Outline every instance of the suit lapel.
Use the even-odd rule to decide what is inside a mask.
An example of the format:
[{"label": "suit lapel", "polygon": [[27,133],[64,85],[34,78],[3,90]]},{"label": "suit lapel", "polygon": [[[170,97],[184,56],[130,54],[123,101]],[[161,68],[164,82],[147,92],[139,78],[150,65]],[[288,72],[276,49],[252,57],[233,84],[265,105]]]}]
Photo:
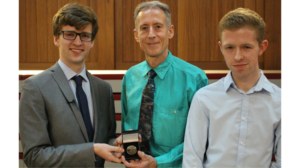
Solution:
[{"label": "suit lapel", "polygon": [[57,62],[53,67],[50,68],[50,70],[54,79],[58,85],[61,91],[64,95],[67,100],[78,123],[85,138],[86,142],[89,142],[87,133],[83,118],[79,109],[76,104],[75,97],[65,76],[62,70],[59,66]]},{"label": "suit lapel", "polygon": [[93,116],[94,124],[94,140],[95,142],[96,134],[100,131],[98,130],[99,126],[100,116],[99,117],[100,104],[99,99],[96,99],[99,97],[99,93],[98,86],[96,86],[100,84],[94,79],[93,79],[92,75],[87,71],[87,76],[89,79],[90,85],[92,96],[93,105],[94,113],[94,118]]}]

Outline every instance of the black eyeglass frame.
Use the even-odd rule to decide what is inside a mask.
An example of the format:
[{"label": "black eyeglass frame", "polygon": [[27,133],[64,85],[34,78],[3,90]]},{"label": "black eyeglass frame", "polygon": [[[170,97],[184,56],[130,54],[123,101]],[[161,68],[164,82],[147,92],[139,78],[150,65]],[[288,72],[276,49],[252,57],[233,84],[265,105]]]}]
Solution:
[{"label": "black eyeglass frame", "polygon": [[[86,42],[91,42],[93,40],[92,33],[87,33],[85,32],[81,33],[77,33],[73,31],[59,31],[62,33],[63,37],[65,40],[69,40],[74,41],[77,37],[79,35],[81,41]],[[73,38],[75,39],[67,39],[64,37],[64,33],[67,32],[71,32],[76,34],[77,35]],[[90,41],[82,40],[81,38],[81,34],[87,34],[91,35],[91,40]]]}]

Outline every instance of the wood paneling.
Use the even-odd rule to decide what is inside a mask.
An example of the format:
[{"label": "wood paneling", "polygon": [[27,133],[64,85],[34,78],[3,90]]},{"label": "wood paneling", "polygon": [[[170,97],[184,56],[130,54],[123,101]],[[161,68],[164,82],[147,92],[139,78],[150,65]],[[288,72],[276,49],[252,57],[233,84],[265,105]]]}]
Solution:
[{"label": "wood paneling", "polygon": [[[44,53],[48,53],[48,49],[47,44],[49,42],[43,39],[48,39],[46,35],[51,31],[49,30],[48,29],[52,28],[48,26],[47,21],[45,18],[47,18],[47,12],[43,12],[46,11],[47,11],[47,1],[36,1],[37,11],[36,9],[37,15],[37,29],[36,33],[37,37],[37,49],[36,47],[37,53],[37,62],[48,62],[47,56],[48,55]],[[41,37],[42,39],[38,39]]]},{"label": "wood paneling", "polygon": [[99,23],[99,29],[96,37],[94,46],[91,50],[86,60],[86,67],[91,70],[102,69],[114,69],[114,57],[115,59],[114,49],[114,0],[20,0],[20,21],[19,19],[20,26],[19,30],[20,46],[19,58],[20,62],[19,67],[22,70],[33,69],[47,69],[59,59],[59,52],[57,46],[56,48],[53,41],[52,24],[52,19],[56,12],[63,6],[70,2],[74,2],[91,7],[98,17]]},{"label": "wood paneling", "polygon": [[265,0],[265,15],[266,29],[266,33],[265,38],[269,41],[269,45],[266,51],[265,50],[264,65],[264,69],[269,70],[280,70],[281,68],[281,1],[279,0]]},{"label": "wood paneling", "polygon": [[[53,63],[57,61],[59,58],[58,48],[54,45],[53,33],[52,26],[52,21],[53,17],[58,10],[59,8],[63,6],[63,4],[61,5],[57,4],[60,3],[56,0],[51,1],[47,0],[47,16],[46,21],[47,19],[47,25],[48,31],[46,35],[47,37],[47,42],[46,40],[48,50],[47,53],[43,53],[46,55],[47,55],[48,61],[49,63]],[[44,35],[40,37],[38,37],[42,39]],[[46,67],[42,68],[45,69],[46,69]],[[20,64],[20,68],[21,70],[21,66]],[[21,58],[21,55],[20,56]]]},{"label": "wood paneling", "polygon": [[[36,1],[26,1],[26,13],[25,11],[26,19],[26,28],[25,26],[26,32],[26,45],[27,49],[26,58],[26,62],[31,63],[33,63],[38,62],[37,51],[36,53],[37,47],[37,10]],[[44,38],[40,37],[39,41],[40,43],[43,39]]]},{"label": "wood paneling", "polygon": [[[94,11],[98,17],[98,21],[99,29],[96,37],[94,46],[91,50],[89,55],[89,59],[86,62],[87,68],[92,69],[98,69],[113,70],[114,68],[114,34],[114,0],[91,0],[90,2],[91,7]],[[96,61],[98,64],[97,66],[95,63]]]},{"label": "wood paneling", "polygon": [[19,4],[19,55],[20,55],[19,59],[19,63],[22,63],[27,62],[25,55],[26,55],[27,51],[27,38],[26,31],[27,33],[26,24],[26,1],[20,1]]},{"label": "wood paneling", "polygon": [[[52,25],[52,18],[59,8],[70,2],[76,2],[91,7],[98,16],[99,30],[95,40],[95,44],[86,60],[86,64],[87,68],[93,70],[126,69],[145,60],[145,56],[138,43],[135,41],[133,31],[135,24],[133,18],[133,13],[136,6],[140,3],[148,0],[19,0],[19,44],[19,53],[20,69],[24,70],[29,69],[47,69],[59,59],[59,55],[58,48],[53,44]],[[205,70],[217,70],[228,69],[218,46],[218,24],[220,19],[228,12],[239,7],[243,7],[251,9],[257,12],[266,21],[266,34],[265,38],[269,41],[269,45],[266,51],[259,59],[259,64],[261,69],[276,70],[281,70],[281,0],[187,0],[161,0],[161,2],[168,4],[170,8],[172,20],[175,31],[174,37],[169,42],[169,49],[172,54]]]}]

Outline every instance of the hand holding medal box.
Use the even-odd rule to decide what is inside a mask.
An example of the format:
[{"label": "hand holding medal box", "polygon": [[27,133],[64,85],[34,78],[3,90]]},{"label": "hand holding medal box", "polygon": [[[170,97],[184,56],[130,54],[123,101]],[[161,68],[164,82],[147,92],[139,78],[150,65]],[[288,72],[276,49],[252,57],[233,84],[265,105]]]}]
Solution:
[{"label": "hand holding medal box", "polygon": [[131,130],[129,131],[124,131],[122,134],[122,140],[124,151],[123,156],[124,154],[125,159],[128,160],[140,159],[140,158],[138,154],[139,149],[140,151],[140,146],[139,135],[138,130]]}]

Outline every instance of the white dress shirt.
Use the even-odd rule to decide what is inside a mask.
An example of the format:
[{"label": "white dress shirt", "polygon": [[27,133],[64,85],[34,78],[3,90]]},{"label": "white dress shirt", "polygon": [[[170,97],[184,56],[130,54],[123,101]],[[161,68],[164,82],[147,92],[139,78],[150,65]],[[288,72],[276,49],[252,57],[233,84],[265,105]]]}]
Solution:
[{"label": "white dress shirt", "polygon": [[91,94],[90,83],[88,78],[86,74],[86,69],[84,65],[84,69],[78,74],[71,69],[60,60],[59,59],[58,63],[61,68],[63,71],[68,81],[74,95],[76,99],[77,105],[79,108],[76,95],[76,85],[75,81],[71,79],[73,77],[79,75],[83,77],[82,83],[82,87],[86,95],[88,103],[89,112],[92,125],[94,126],[93,121],[93,113],[94,115],[93,107],[93,103]]},{"label": "white dress shirt", "polygon": [[[193,99],[189,112],[185,135],[183,159],[183,167],[230,168],[246,168],[244,167],[258,168],[281,167],[281,89],[268,81],[260,69],[261,76],[257,84],[246,93],[238,88],[235,84],[233,80],[230,72],[223,78],[217,82],[207,86],[197,91]],[[271,163],[273,153],[276,159],[276,163]]]}]

